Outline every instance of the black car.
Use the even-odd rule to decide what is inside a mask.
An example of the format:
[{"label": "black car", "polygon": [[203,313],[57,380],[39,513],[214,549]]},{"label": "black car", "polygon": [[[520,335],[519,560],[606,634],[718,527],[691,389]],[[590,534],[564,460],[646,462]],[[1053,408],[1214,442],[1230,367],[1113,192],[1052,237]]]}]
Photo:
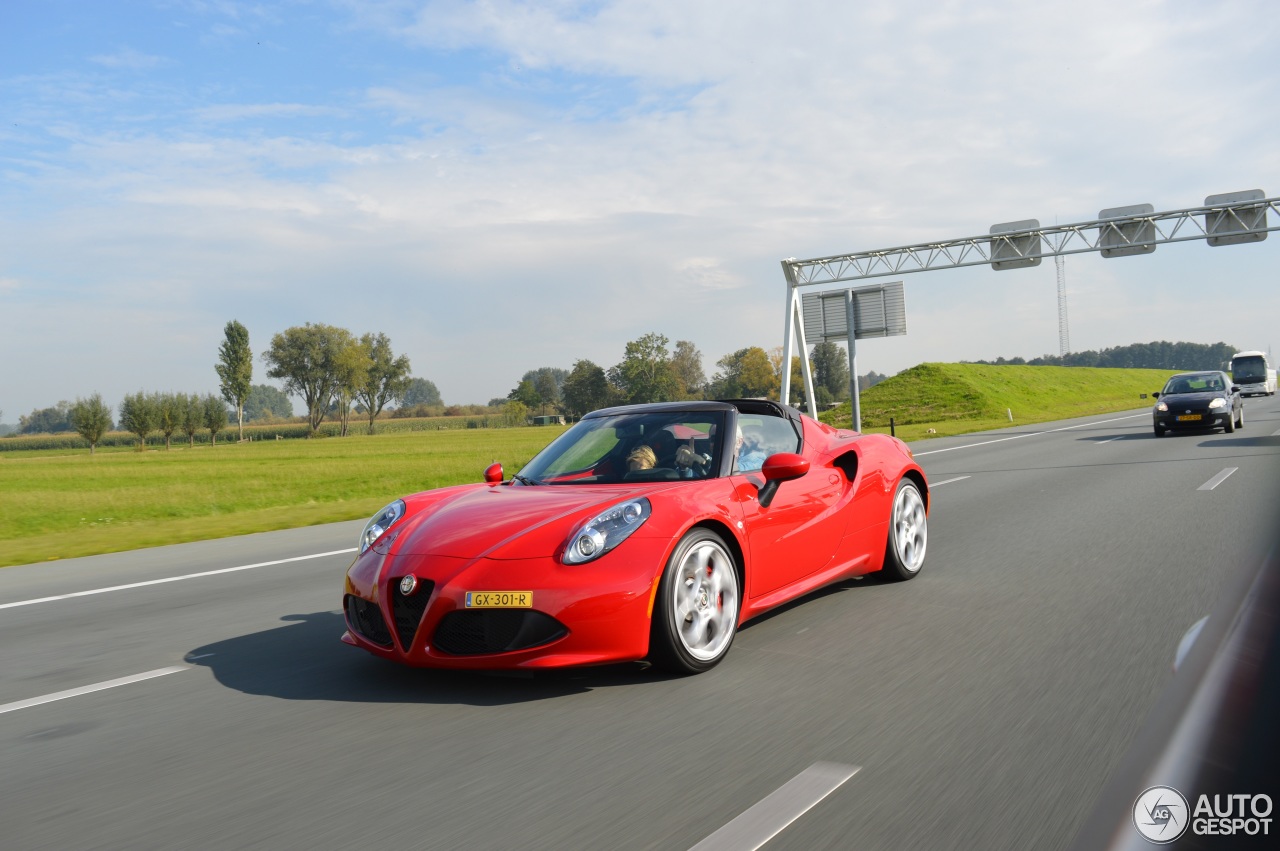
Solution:
[{"label": "black car", "polygon": [[1221,370],[1179,374],[1170,378],[1161,392],[1154,394],[1158,401],[1153,410],[1154,433],[1158,438],[1170,430],[1222,428],[1226,434],[1244,426],[1244,411],[1239,386],[1233,383],[1229,375]]}]

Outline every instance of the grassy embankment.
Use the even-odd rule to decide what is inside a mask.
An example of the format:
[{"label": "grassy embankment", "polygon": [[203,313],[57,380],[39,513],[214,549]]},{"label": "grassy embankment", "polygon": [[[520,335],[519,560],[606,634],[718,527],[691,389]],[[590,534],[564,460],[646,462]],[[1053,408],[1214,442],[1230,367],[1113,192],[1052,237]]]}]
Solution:
[{"label": "grassy embankment", "polygon": [[[1141,408],[1153,403],[1140,397],[1158,391],[1174,370],[1104,369],[1040,366],[925,363],[912,368],[867,390],[860,395],[863,432],[889,432],[889,419],[894,418],[895,433],[906,441]],[[847,403],[820,416],[825,421],[845,429],[851,425],[850,407]]]},{"label": "grassy embankment", "polygon": [[[368,517],[395,496],[428,488],[480,480],[484,466],[501,459],[509,476],[565,427],[460,429],[389,433],[314,440],[267,440],[190,448],[101,451],[91,457],[86,449],[0,452],[0,566],[12,565]],[[930,427],[945,435],[1009,426],[1007,408],[1018,424],[1132,409],[1146,404],[1138,394],[1158,390],[1169,373],[1155,370],[1101,370],[1080,368],[923,364],[866,391],[862,397],[864,431],[887,431],[889,417],[894,416],[899,437],[921,439]],[[848,405],[822,417],[847,427]]]}]

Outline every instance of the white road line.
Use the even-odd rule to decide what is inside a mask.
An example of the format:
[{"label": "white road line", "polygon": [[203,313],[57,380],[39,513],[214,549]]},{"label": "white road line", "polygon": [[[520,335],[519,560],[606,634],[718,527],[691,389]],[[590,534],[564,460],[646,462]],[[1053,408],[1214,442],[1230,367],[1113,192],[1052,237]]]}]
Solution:
[{"label": "white road line", "polygon": [[356,547],[346,549],[264,562],[153,580],[116,586],[81,591],[60,595],[0,604],[0,609],[4,609],[112,592],[235,572],[355,552]]},{"label": "white road line", "polygon": [[1271,436],[1280,436],[1280,430],[1276,430],[1278,431],[1273,432]]},{"label": "white road line", "polygon": [[819,761],[694,846],[690,851],[754,851],[762,846],[858,772],[860,767]]},{"label": "white road line", "polygon": [[930,482],[929,486],[931,489],[947,484],[967,479],[972,477],[966,475],[952,478],[937,482]]},{"label": "white road line", "polygon": [[1122,439],[1123,436],[1117,436],[1106,440],[1100,441],[1095,445],[1103,445],[1117,440]]},{"label": "white road line", "polygon": [[1111,419],[1080,424],[1073,426],[1023,434],[976,443],[923,452],[912,452],[914,457],[986,445],[1029,437],[1053,433],[1136,418],[1149,417],[1148,413],[1140,414]]},{"label": "white road line", "polygon": [[1,714],[87,694],[130,684],[189,670],[188,666],[171,666],[138,674],[33,698],[0,705]]},{"label": "white road line", "polygon": [[1225,469],[1204,484],[1199,487],[1198,490],[1205,491],[1210,491],[1214,489],[1240,468],[1232,467]]}]

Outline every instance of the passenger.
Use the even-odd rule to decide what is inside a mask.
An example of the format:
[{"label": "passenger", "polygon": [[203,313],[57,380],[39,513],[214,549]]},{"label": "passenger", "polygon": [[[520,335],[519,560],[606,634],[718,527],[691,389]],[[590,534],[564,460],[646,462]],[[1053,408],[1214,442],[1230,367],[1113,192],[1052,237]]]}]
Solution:
[{"label": "passenger", "polygon": [[736,468],[739,472],[749,472],[761,469],[767,456],[757,435],[753,434],[747,437],[739,426],[737,431],[736,444],[737,459]]},{"label": "passenger", "polygon": [[644,470],[654,468],[656,461],[656,456],[653,449],[647,445],[640,445],[631,452],[627,459],[628,471]]}]

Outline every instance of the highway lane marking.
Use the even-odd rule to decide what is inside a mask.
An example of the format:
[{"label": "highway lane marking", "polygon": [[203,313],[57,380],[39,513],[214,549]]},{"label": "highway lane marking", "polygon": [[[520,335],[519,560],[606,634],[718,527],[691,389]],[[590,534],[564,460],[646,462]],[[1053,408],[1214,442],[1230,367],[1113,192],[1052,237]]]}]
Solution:
[{"label": "highway lane marking", "polygon": [[1280,436],[1280,430],[1276,430],[1278,431],[1273,432],[1271,436]]},{"label": "highway lane marking", "polygon": [[187,666],[171,666],[163,668],[46,695],[0,705],[0,714],[40,705],[139,682],[180,672],[191,669]]},{"label": "highway lane marking", "polygon": [[1204,484],[1199,487],[1198,490],[1206,491],[1210,491],[1214,489],[1220,484],[1237,471],[1240,468],[1232,467],[1223,470]]},{"label": "highway lane marking", "polygon": [[1125,420],[1150,416],[1149,412],[1123,417],[1081,424],[1073,426],[1018,435],[970,444],[923,452],[912,452],[913,456],[917,457],[960,449],[970,448],[1029,437],[1036,436]]},{"label": "highway lane marking", "polygon": [[830,794],[860,770],[860,766],[821,762],[814,764],[694,846],[690,851],[754,851],[762,846]]},{"label": "highway lane marking", "polygon": [[939,482],[930,482],[929,484],[931,488],[935,488],[947,484],[971,478],[971,476],[966,475],[944,480]]},{"label": "highway lane marking", "polygon": [[68,593],[60,595],[0,604],[0,609],[4,609],[62,600],[77,597],[93,595],[144,587],[153,585],[211,576],[337,555],[355,552],[356,547],[346,549],[270,561],[153,580]]},{"label": "highway lane marking", "polygon": [[1113,437],[1113,438],[1097,442],[1096,446],[1097,445],[1102,445],[1122,439],[1125,436],[1121,436]]}]

